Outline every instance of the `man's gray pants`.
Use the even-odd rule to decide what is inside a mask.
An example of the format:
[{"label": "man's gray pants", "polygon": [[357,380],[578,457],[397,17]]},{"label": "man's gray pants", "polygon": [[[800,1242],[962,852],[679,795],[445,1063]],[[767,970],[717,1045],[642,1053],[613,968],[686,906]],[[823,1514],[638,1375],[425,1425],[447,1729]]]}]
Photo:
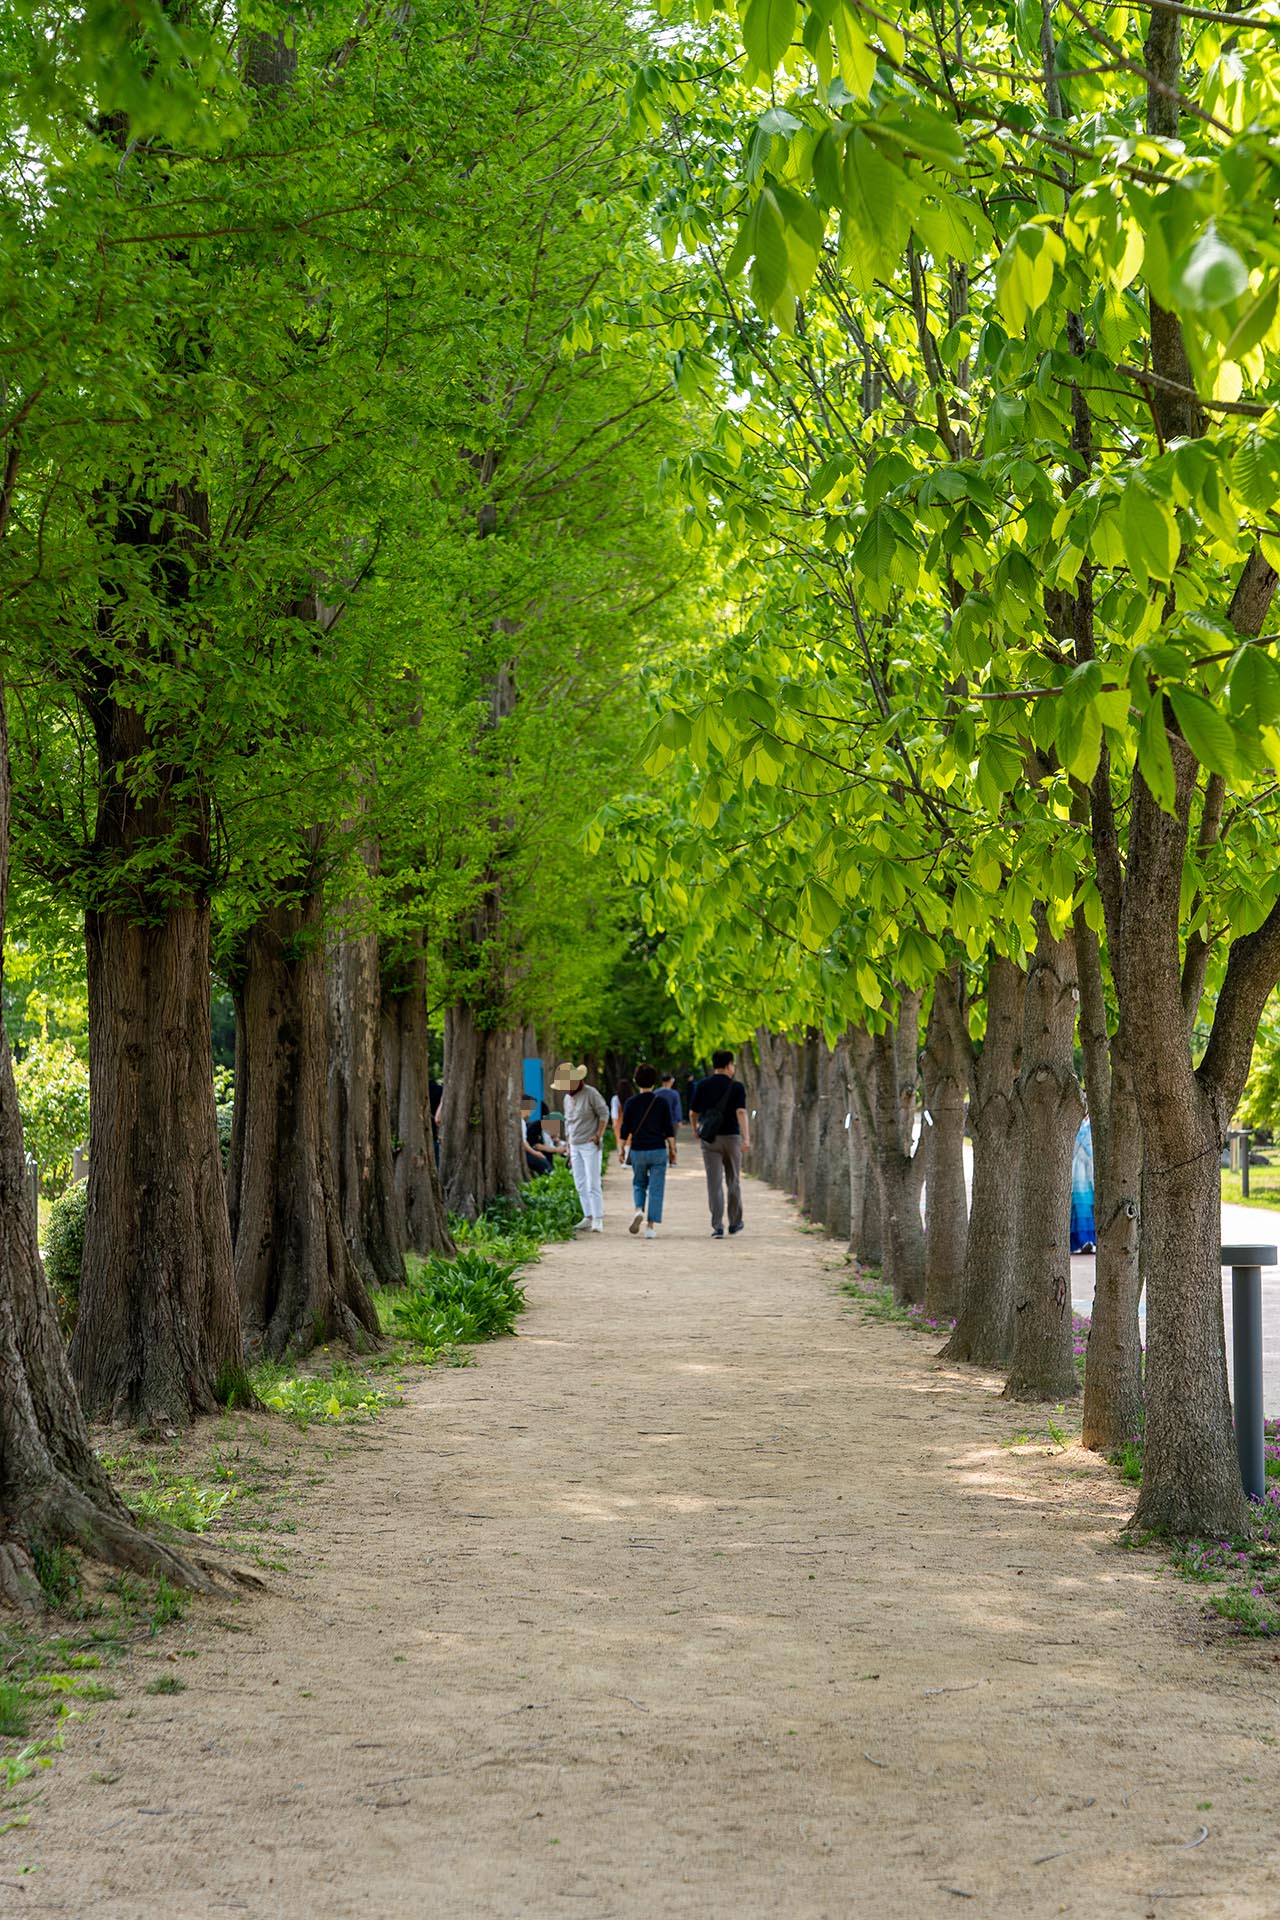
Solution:
[{"label": "man's gray pants", "polygon": [[726,1185],[728,1201],[728,1224],[731,1231],[743,1223],[741,1183],[741,1135],[723,1135],[710,1142],[700,1142],[706,1175],[712,1230],[722,1230],[725,1223]]}]

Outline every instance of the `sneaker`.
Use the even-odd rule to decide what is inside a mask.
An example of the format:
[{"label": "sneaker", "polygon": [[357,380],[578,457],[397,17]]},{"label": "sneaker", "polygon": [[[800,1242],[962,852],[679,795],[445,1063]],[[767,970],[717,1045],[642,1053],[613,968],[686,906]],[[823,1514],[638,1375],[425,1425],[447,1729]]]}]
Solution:
[{"label": "sneaker", "polygon": [[593,1227],[593,1220],[588,1216],[584,1216],[576,1225],[574,1231],[580,1233],[587,1231]]},{"label": "sneaker", "polygon": [[744,1222],[739,1222],[738,1224],[730,1226],[728,1230],[731,1236],[740,1233],[744,1230]]},{"label": "sneaker", "polygon": [[633,1235],[638,1234],[644,1222],[645,1217],[643,1211],[637,1211],[629,1227],[628,1231]]},{"label": "sneaker", "polygon": [[711,1230],[711,1237],[716,1238],[724,1238],[724,1229],[720,1227],[713,1227]]},{"label": "sneaker", "polygon": [[650,1225],[646,1227],[644,1237],[648,1240],[653,1240],[657,1238],[656,1230],[654,1226]]},{"label": "sneaker", "polygon": [[595,1233],[602,1233],[604,1226],[603,1218],[593,1218],[590,1223],[590,1230]]}]

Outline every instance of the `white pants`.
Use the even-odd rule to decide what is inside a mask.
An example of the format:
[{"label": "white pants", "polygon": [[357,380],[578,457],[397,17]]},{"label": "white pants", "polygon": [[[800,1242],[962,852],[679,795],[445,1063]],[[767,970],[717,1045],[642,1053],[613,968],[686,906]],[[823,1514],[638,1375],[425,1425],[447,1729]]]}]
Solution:
[{"label": "white pants", "polygon": [[570,1154],[572,1173],[585,1217],[600,1220],[604,1215],[601,1179],[601,1147],[597,1144],[570,1144]]}]

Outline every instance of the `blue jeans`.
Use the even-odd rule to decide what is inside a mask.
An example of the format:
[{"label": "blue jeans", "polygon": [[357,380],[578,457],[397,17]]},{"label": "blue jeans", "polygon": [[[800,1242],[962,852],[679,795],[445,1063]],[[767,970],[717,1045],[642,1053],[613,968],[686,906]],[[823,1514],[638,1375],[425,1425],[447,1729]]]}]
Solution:
[{"label": "blue jeans", "polygon": [[633,1195],[636,1210],[646,1212],[650,1224],[661,1223],[668,1156],[666,1147],[655,1149],[631,1149],[629,1161],[633,1176]]}]

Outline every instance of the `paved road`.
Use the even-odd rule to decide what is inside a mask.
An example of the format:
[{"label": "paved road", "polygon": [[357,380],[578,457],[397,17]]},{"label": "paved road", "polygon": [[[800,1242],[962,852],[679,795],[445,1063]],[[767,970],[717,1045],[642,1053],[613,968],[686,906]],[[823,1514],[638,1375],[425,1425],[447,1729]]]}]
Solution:
[{"label": "paved road", "polygon": [[[1264,1372],[1264,1403],[1266,1414],[1280,1417],[1280,1266],[1265,1268],[1263,1276]],[[1223,1205],[1221,1233],[1223,1244],[1258,1244],[1280,1246],[1280,1211],[1252,1206]],[[1072,1263],[1072,1294],[1075,1311],[1088,1314],[1092,1305],[1094,1278],[1093,1256],[1074,1256]],[[1223,1273],[1224,1299],[1228,1346],[1228,1365],[1231,1359],[1231,1306],[1229,1273]],[[1140,1315],[1145,1320],[1145,1305]]]}]

